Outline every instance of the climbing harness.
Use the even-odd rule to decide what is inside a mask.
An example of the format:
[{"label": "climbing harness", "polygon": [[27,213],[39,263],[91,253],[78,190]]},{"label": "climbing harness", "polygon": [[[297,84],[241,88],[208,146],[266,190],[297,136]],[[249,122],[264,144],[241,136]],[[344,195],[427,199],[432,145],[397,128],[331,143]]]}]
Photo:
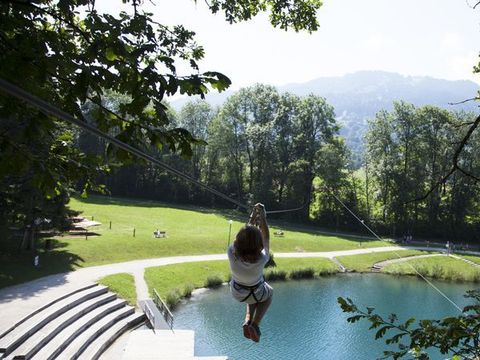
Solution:
[{"label": "climbing harness", "polygon": [[262,302],[262,301],[265,294],[265,287],[263,287],[262,295],[261,296],[259,300],[255,294],[256,290],[265,283],[265,281],[263,277],[262,280],[256,284],[252,286],[248,286],[241,284],[237,282],[232,279],[232,285],[234,289],[238,291],[242,289],[244,290],[248,290],[249,291],[248,295],[243,298],[240,302],[244,302],[251,296],[253,297],[257,304],[258,303]]}]

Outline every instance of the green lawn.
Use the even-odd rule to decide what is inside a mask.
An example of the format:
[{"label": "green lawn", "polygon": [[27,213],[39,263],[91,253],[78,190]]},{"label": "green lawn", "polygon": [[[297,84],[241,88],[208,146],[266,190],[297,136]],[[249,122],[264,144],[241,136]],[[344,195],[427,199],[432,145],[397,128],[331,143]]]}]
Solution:
[{"label": "green lawn", "polygon": [[[94,229],[102,236],[93,237],[86,241],[64,239],[68,248],[83,258],[86,266],[144,258],[184,255],[224,253],[228,241],[229,227],[228,220],[233,219],[231,238],[244,224],[248,215],[241,216],[227,212],[217,212],[211,209],[195,208],[174,208],[169,205],[157,203],[94,197],[85,201],[72,199],[71,204],[72,208],[83,212],[83,216],[102,222],[102,226]],[[320,251],[344,250],[358,248],[360,239],[345,238],[315,234],[316,229],[312,227],[301,230],[290,230],[286,227],[282,226],[286,236],[280,238],[272,237],[270,246],[274,252]],[[389,243],[378,241],[368,241],[362,240],[362,247],[373,247],[389,245]],[[162,239],[155,239],[152,234],[156,228],[167,232],[168,238]],[[279,227],[271,226],[272,234]],[[112,230],[109,230],[109,221],[112,221]],[[132,228],[136,229],[134,238]]]},{"label": "green lawn", "polygon": [[403,250],[395,252],[390,252],[374,253],[357,255],[341,256],[336,258],[348,269],[353,270],[357,272],[370,272],[373,265],[376,263],[387,260],[396,259],[400,256],[400,257],[404,257],[420,255],[428,254],[429,252],[424,251],[410,250]]},{"label": "green lawn", "polygon": [[[83,212],[82,216],[101,222],[101,226],[91,228],[99,236],[79,237],[62,236],[54,239],[54,249],[46,252],[41,241],[38,248],[40,259],[40,267],[33,268],[33,254],[26,252],[19,254],[16,248],[17,242],[0,240],[0,288],[52,274],[71,271],[77,268],[138,259],[184,255],[224,253],[227,245],[229,230],[229,220],[233,221],[231,235],[232,240],[236,232],[245,222],[247,215],[231,211],[219,211],[196,207],[177,207],[157,202],[93,196],[86,199],[71,199],[70,208]],[[271,247],[274,252],[323,251],[354,249],[360,247],[372,247],[390,245],[386,242],[372,241],[351,237],[328,236],[319,234],[315,227],[298,226],[294,228],[272,219],[272,232],[281,228],[285,233],[284,237],[271,237]],[[168,238],[153,238],[153,232],[156,228],[167,232]],[[135,237],[132,236],[135,227]]]},{"label": "green lawn", "polygon": [[407,262],[390,265],[382,269],[382,272],[398,275],[408,274],[409,275],[416,275],[415,270],[409,265],[411,265],[420,273],[424,276],[436,279],[439,279],[455,281],[467,281],[480,282],[480,270],[468,264],[461,260],[456,259],[452,257],[440,256],[442,257],[436,257],[417,259],[413,259]]},{"label": "green lawn", "polygon": [[[230,274],[229,266],[227,261],[207,261],[191,263],[176,264],[158,267],[145,268],[145,279],[148,285],[151,294],[155,288],[162,298],[168,298],[170,292],[175,291],[184,296],[189,293],[192,289],[205,287],[208,277],[216,276],[221,278],[225,282],[229,280]],[[276,270],[280,270],[289,273],[295,270],[308,268],[312,268],[318,276],[319,272],[327,273],[334,273],[338,271],[337,267],[333,262],[328,259],[323,258],[289,259],[281,258],[274,259],[277,265]]]},{"label": "green lawn", "polygon": [[125,299],[131,306],[136,306],[137,301],[135,285],[134,278],[131,274],[125,273],[119,273],[104,277],[98,280],[98,283],[104,285],[108,287],[110,291],[117,293],[119,297]]},{"label": "green lawn", "polygon": [[[40,266],[34,269],[32,253],[25,252],[19,254],[16,248],[17,242],[0,239],[0,288],[56,273],[68,272],[83,267],[140,259],[173,256],[224,253],[227,246],[229,231],[229,220],[233,220],[231,238],[246,221],[247,215],[228,210],[222,211],[190,206],[174,206],[157,202],[95,196],[85,199],[71,199],[70,208],[83,212],[82,216],[101,222],[101,225],[92,229],[98,236],[80,237],[63,236],[54,239],[54,249],[46,252],[41,241],[39,245]],[[350,237],[343,237],[323,235],[314,227],[291,225],[278,221],[272,215],[271,224],[272,235],[275,230],[283,229],[285,237],[271,237],[271,248],[273,252],[324,251],[343,250],[391,245],[387,242]],[[153,233],[157,228],[167,232],[168,238],[154,238]]]}]

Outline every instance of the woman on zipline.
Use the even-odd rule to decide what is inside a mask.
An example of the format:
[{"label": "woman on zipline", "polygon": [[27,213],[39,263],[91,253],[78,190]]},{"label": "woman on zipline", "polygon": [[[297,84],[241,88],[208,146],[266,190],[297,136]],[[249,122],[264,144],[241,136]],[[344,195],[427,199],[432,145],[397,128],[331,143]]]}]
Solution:
[{"label": "woman on zipline", "polygon": [[262,204],[255,204],[248,223],[237,234],[234,243],[228,249],[228,255],[232,277],[230,284],[230,289],[233,296],[236,300],[247,303],[245,321],[243,324],[243,335],[247,338],[259,343],[261,334],[259,325],[272,301],[273,288],[265,281],[263,275],[263,269],[269,260],[269,230],[267,222],[265,209]]}]

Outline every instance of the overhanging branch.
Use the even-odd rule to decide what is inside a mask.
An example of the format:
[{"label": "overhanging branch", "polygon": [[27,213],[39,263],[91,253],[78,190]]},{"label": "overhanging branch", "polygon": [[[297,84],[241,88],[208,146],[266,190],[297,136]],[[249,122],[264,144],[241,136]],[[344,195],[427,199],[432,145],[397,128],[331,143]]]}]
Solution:
[{"label": "overhanging branch", "polygon": [[[447,181],[457,170],[466,176],[471,178],[476,181],[480,182],[480,177],[472,174],[460,167],[459,162],[459,158],[464,148],[467,144],[473,133],[478,127],[480,124],[480,114],[472,123],[467,132],[460,142],[454,154],[452,161],[452,166],[448,172],[438,181],[422,196],[413,200],[408,201],[407,203],[415,202],[424,200],[432,193]],[[480,1],[476,4],[480,4]]]}]

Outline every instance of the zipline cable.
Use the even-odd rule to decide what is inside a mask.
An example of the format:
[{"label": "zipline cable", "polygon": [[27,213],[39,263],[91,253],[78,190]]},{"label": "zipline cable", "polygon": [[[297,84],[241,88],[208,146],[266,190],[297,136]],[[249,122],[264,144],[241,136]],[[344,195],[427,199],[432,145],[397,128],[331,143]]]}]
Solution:
[{"label": "zipline cable", "polygon": [[308,203],[309,202],[305,202],[302,206],[295,208],[288,209],[282,210],[274,210],[266,211],[267,214],[274,214],[283,213],[287,212],[298,211],[306,207]]},{"label": "zipline cable", "polygon": [[[346,210],[366,228],[380,241],[386,241],[379,236],[361,219],[342,201],[338,198],[332,190],[326,188],[327,192],[331,194]],[[412,268],[414,272],[426,282],[457,309],[461,312],[463,312],[461,308],[443,292],[430,281],[419,272],[413,265],[406,261],[406,264]],[[392,251],[398,258],[402,258],[396,251]]]},{"label": "zipline cable", "polygon": [[206,185],[181,172],[156,158],[128,144],[121,141],[110,135],[104,133],[95,127],[85,122],[79,120],[67,113],[39,98],[8,82],[0,78],[0,88],[9,94],[23,100],[42,111],[55,117],[74,124],[84,129],[97,136],[105,139],[116,145],[118,147],[138,157],[155,164],[169,171],[182,178],[192,182],[206,190],[226,200],[231,202],[240,207],[248,209],[249,207]]},{"label": "zipline cable", "polygon": [[[0,89],[9,94],[28,103],[47,114],[51,115],[57,118],[74,124],[101,138],[105,139],[114,144],[118,147],[136,156],[152,163],[186,180],[191,182],[200,187],[248,211],[251,207],[226,195],[219,191],[208,186],[188,175],[180,171],[150,155],[101,131],[97,128],[76,118],[34,95],[5,80],[0,78]],[[305,207],[306,203],[300,207],[292,209],[267,211],[267,214],[297,211]]]}]

